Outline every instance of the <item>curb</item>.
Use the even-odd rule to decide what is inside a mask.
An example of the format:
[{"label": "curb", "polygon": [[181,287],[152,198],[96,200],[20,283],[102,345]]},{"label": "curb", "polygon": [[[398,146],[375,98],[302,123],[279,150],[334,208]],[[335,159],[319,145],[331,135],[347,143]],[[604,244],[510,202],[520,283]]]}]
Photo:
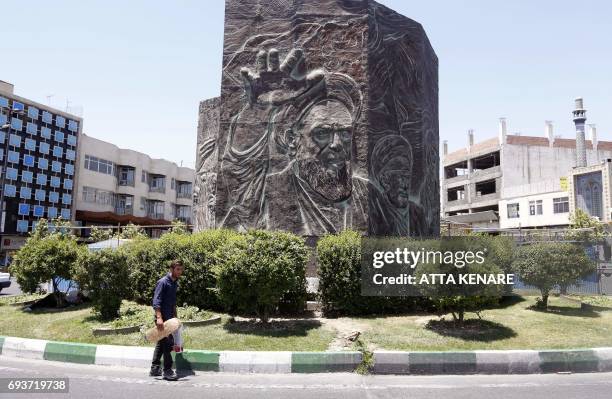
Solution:
[{"label": "curb", "polygon": [[[373,351],[373,364],[369,370],[374,374],[411,374],[415,375],[470,374],[524,374],[570,372],[612,372],[612,348],[595,348],[570,350],[529,350],[440,352]],[[187,350],[181,353],[173,353],[177,370],[243,373],[308,373],[353,372],[362,363],[362,353],[353,351],[337,352],[244,351],[219,351]],[[85,364],[142,368],[150,368],[154,347],[148,347],[83,344],[0,336],[0,355],[4,356]]]}]

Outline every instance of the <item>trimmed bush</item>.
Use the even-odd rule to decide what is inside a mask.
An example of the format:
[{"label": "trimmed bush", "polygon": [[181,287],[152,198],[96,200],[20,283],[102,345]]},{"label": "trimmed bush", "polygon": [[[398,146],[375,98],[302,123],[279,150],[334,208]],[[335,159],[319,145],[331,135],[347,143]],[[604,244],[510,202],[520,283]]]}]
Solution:
[{"label": "trimmed bush", "polygon": [[306,296],[305,270],[308,257],[308,249],[302,239],[290,233],[261,231],[251,231],[246,234],[231,237],[222,249],[223,261],[216,267],[217,273],[217,285],[220,299],[228,311],[233,313],[256,314],[263,322],[267,322],[271,314],[278,309],[284,298],[291,297],[293,301],[299,301],[303,309]]},{"label": "trimmed bush", "polygon": [[380,313],[401,313],[420,307],[427,307],[428,303],[421,298],[415,297],[399,297],[365,296],[361,295],[361,233],[354,231],[347,230],[335,235],[326,235],[317,242],[317,257],[319,280],[319,299],[321,303],[323,312],[327,314],[354,315],[364,315]]},{"label": "trimmed bush", "polygon": [[125,255],[120,251],[109,249],[93,252],[82,252],[79,256],[74,268],[74,276],[81,289],[85,290],[92,301],[94,309],[102,318],[108,320],[118,317],[122,299],[126,297],[129,291],[129,271]]},{"label": "trimmed bush", "polygon": [[220,250],[231,237],[238,237],[239,233],[229,230],[208,230],[199,233],[189,234],[178,232],[165,233],[159,240],[138,239],[122,247],[122,251],[125,253],[130,270],[131,289],[129,298],[141,304],[150,304],[157,280],[167,273],[169,264],[173,260],[178,259],[184,264],[185,271],[178,283],[177,303],[181,305],[185,304],[203,309],[218,309],[220,305],[215,291],[216,279],[213,269],[221,260]]},{"label": "trimmed bush", "polygon": [[558,286],[563,287],[578,283],[580,279],[596,271],[596,264],[587,257],[584,248],[576,244],[566,243],[547,242],[522,246],[518,249],[513,268],[523,282],[536,287],[540,290],[542,297],[537,306],[546,309],[547,307],[549,294],[552,289]]},{"label": "trimmed bush", "polygon": [[139,238],[121,247],[120,252],[125,255],[130,274],[129,278],[130,284],[130,289],[126,297],[140,304],[151,304],[153,294],[156,282],[168,271],[166,265],[160,263],[158,254],[156,241],[149,239]]}]

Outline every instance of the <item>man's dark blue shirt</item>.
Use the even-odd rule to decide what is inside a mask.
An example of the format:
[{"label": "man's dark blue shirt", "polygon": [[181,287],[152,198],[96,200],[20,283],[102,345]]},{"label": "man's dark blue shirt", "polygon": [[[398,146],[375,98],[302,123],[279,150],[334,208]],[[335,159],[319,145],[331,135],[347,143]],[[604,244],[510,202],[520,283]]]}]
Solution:
[{"label": "man's dark blue shirt", "polygon": [[174,317],[174,313],[176,302],[177,284],[178,283],[171,278],[171,273],[169,273],[157,281],[154,293],[152,304],[154,309],[160,309],[162,319],[165,321]]}]

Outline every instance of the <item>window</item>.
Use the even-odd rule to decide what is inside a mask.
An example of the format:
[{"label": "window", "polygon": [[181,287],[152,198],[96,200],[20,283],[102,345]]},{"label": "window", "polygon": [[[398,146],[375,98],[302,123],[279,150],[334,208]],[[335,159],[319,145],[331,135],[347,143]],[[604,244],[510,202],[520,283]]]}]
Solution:
[{"label": "window", "polygon": [[110,175],[113,175],[113,162],[109,161],[92,156],[88,155],[85,155],[85,167],[86,169]]},{"label": "window", "polygon": [[15,130],[21,130],[23,125],[22,121],[20,119],[13,117],[11,120],[11,128]]},{"label": "window", "polygon": [[57,192],[49,192],[49,202],[54,203],[58,203],[59,201],[59,193]]},{"label": "window", "polygon": [[15,197],[16,195],[16,187],[17,186],[8,184],[4,186],[4,195],[8,197]]},{"label": "window", "polygon": [[39,115],[39,111],[37,108],[30,106],[28,108],[28,117],[33,119],[37,119]]},{"label": "window", "polygon": [[7,168],[6,173],[6,178],[10,179],[11,180],[17,180],[18,178],[18,173],[17,169],[11,168]]},{"label": "window", "polygon": [[43,170],[47,170],[48,168],[48,160],[44,158],[39,158],[38,163],[38,165],[39,169]]},{"label": "window", "polygon": [[20,203],[18,207],[18,214],[24,216],[30,215],[29,214],[30,208],[30,204]]},{"label": "window", "polygon": [[20,232],[24,233],[28,232],[28,230],[29,224],[27,220],[18,220],[17,223],[17,231]]},{"label": "window", "polygon": [[175,180],[173,177],[171,180],[171,189],[174,190],[175,188]]},{"label": "window", "polygon": [[42,127],[41,130],[41,136],[44,138],[50,139],[51,137],[51,129],[47,127]]},{"label": "window", "polygon": [[23,103],[15,101],[13,103],[13,110],[16,111],[24,111],[25,107]]},{"label": "window", "polygon": [[1,113],[0,114],[0,125],[3,125],[7,123],[7,115],[5,115]]},{"label": "window", "polygon": [[78,122],[71,120],[69,120],[68,123],[68,128],[70,131],[77,132],[78,130]]},{"label": "window", "polygon": [[74,173],[74,165],[70,164],[66,164],[65,167],[65,173],[69,175],[73,175]]},{"label": "window", "polygon": [[32,194],[31,189],[32,188],[26,187],[21,187],[20,190],[20,198],[25,199],[31,199]]},{"label": "window", "polygon": [[50,185],[55,188],[59,188],[60,186],[60,178],[58,177],[52,176],[50,180]]},{"label": "window", "polygon": [[71,190],[73,187],[73,181],[70,179],[65,179],[63,185],[65,189]]},{"label": "window", "polygon": [[36,189],[38,190],[35,190],[35,200],[40,201],[44,201],[46,197],[46,193],[45,190],[40,189]]},{"label": "window", "polygon": [[147,176],[146,178],[147,172],[144,170],[143,169],[141,176],[141,182],[145,183],[147,180]]},{"label": "window", "polygon": [[0,148],[0,160],[3,160],[4,158],[4,149],[2,148]]},{"label": "window", "polygon": [[66,153],[66,158],[70,160],[75,160],[76,156],[76,154],[74,150],[68,150],[67,148]]},{"label": "window", "polygon": [[12,133],[9,137],[9,144],[16,147],[20,147],[21,145],[21,137],[17,135],[13,134]]},{"label": "window", "polygon": [[39,147],[39,151],[44,154],[48,154],[49,152],[50,146],[49,144],[44,142],[40,142]]},{"label": "window", "polygon": [[553,212],[556,214],[565,213],[569,213],[569,197],[560,197],[558,198],[553,198]]},{"label": "window", "polygon": [[35,159],[34,156],[30,155],[24,155],[23,165],[30,167],[33,167],[35,163]]},{"label": "window", "polygon": [[71,203],[71,195],[69,194],[64,193],[62,196],[62,203],[66,205],[70,205]]},{"label": "window", "polygon": [[537,200],[533,201],[529,201],[529,212],[530,216],[541,215],[543,214],[543,201],[541,200]]},{"label": "window", "polygon": [[19,153],[18,153],[14,151],[9,151],[8,154],[8,161],[12,163],[19,163]]},{"label": "window", "polygon": [[40,185],[46,185],[47,183],[47,176],[44,174],[37,174],[36,183]]},{"label": "window", "polygon": [[134,186],[134,175],[135,169],[133,168],[121,166],[119,168],[119,185],[122,186]]},{"label": "window", "polygon": [[37,205],[33,207],[33,215],[37,217],[42,217],[44,214],[44,207],[39,205]]},{"label": "window", "polygon": [[36,141],[32,139],[27,138],[26,140],[25,138],[25,149],[32,151],[35,151],[36,149]]},{"label": "window", "polygon": [[8,99],[4,97],[0,97],[0,107],[8,107]]},{"label": "window", "polygon": [[52,114],[46,111],[43,111],[42,118],[43,122],[48,123],[52,123]]},{"label": "window", "polygon": [[66,121],[64,117],[57,115],[56,118],[56,126],[63,128],[65,127],[65,121]]},{"label": "window", "polygon": [[507,204],[507,212],[508,218],[519,218],[519,204],[517,203],[513,203],[511,204]]},{"label": "window", "polygon": [[57,216],[57,208],[53,207],[48,207],[47,212],[48,219],[49,218],[56,218]]},{"label": "window", "polygon": [[76,146],[77,142],[77,140],[76,136],[72,135],[67,135],[67,144],[74,146]]},{"label": "window", "polygon": [[64,133],[60,131],[55,131],[55,141],[60,142],[60,143],[64,141]]},{"label": "window", "polygon": [[61,211],[61,217],[66,220],[70,220],[71,216],[71,212],[70,209],[66,208],[63,208]]},{"label": "window", "polygon": [[26,126],[26,132],[32,135],[36,135],[37,134],[38,126],[34,123],[28,122]]},{"label": "window", "polygon": [[51,168],[53,172],[56,172],[61,173],[61,163],[57,161],[52,161],[52,168]]},{"label": "window", "polygon": [[[0,131],[0,143],[4,144],[5,140],[5,133],[4,131]],[[2,116],[0,113],[0,125],[4,124],[5,123],[1,120],[1,116]]]},{"label": "window", "polygon": [[58,146],[54,146],[53,149],[53,156],[58,157],[56,158],[61,158],[63,155],[63,151],[62,147]]},{"label": "window", "polygon": [[28,183],[32,183],[33,179],[33,173],[30,171],[23,171],[22,174],[22,179],[23,181]]}]

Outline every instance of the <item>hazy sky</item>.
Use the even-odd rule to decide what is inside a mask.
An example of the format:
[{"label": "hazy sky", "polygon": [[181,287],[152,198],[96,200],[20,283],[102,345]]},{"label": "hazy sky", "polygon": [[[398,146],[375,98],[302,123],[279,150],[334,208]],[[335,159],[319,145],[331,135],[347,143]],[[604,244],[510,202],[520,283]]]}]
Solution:
[{"label": "hazy sky", "polygon": [[[223,0],[128,1],[36,0],[25,2],[3,0],[1,6],[3,18],[0,24],[0,79],[15,84],[16,94],[59,107],[83,107],[84,133],[110,142],[190,166],[194,165],[198,101],[219,94],[224,4]],[[556,135],[573,136],[571,116],[574,96],[584,96],[589,123],[597,123],[600,139],[612,141],[612,1],[523,0],[504,1],[482,0],[465,1],[455,0],[381,0],[384,4],[423,24],[440,61],[440,137],[449,140],[450,150],[466,145],[468,128],[474,129],[477,141],[497,134],[497,121],[500,116],[508,117],[510,133],[544,135],[544,120],[554,120]]]}]

